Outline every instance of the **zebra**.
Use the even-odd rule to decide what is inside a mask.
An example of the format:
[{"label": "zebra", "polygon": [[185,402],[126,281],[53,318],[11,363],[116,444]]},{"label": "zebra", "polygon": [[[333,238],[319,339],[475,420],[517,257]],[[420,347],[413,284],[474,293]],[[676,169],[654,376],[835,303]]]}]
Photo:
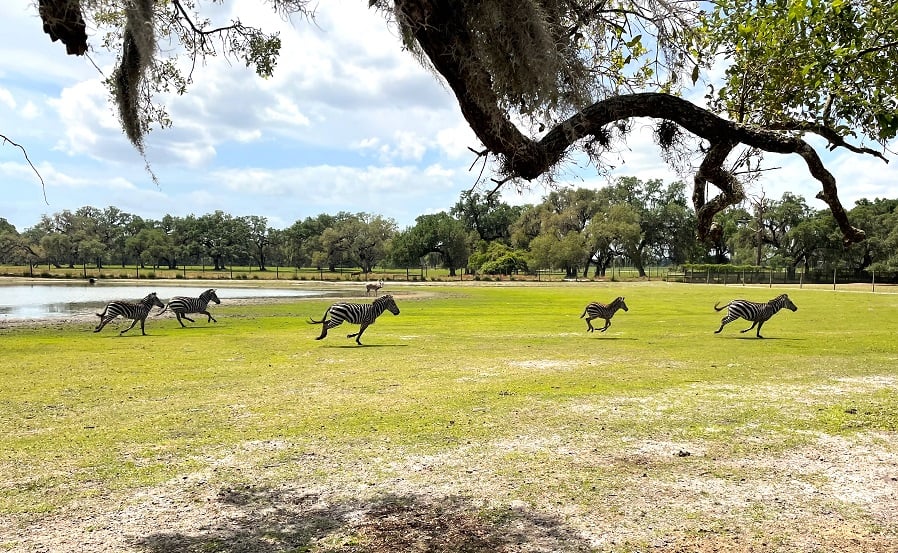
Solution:
[{"label": "zebra", "polygon": [[719,301],[714,307],[717,312],[727,308],[729,313],[722,319],[720,328],[714,333],[720,333],[725,325],[740,318],[752,321],[752,326],[739,332],[746,333],[757,326],[757,338],[764,338],[760,334],[761,328],[766,321],[783,308],[786,308],[794,312],[798,309],[786,294],[782,294],[765,303],[759,303],[741,299],[736,299],[719,308]]},{"label": "zebra", "polygon": [[599,330],[604,333],[611,325],[611,319],[618,309],[628,310],[624,297],[618,297],[607,305],[596,302],[589,303],[584,310],[580,317],[581,319],[588,314],[586,321],[588,327],[587,332],[593,332],[595,329],[590,320],[600,318],[605,320],[605,326]]},{"label": "zebra", "polygon": [[[322,332],[315,340],[320,340],[326,337],[328,330],[340,325],[345,321],[354,324],[361,325],[358,333],[348,334],[347,338],[355,337],[357,345],[362,345],[360,339],[366,328],[372,324],[384,311],[388,310],[394,315],[399,315],[400,311],[391,295],[388,294],[377,298],[370,304],[361,304],[340,302],[332,305],[326,310],[321,320],[308,319],[309,324],[322,324]],[[331,319],[327,318],[329,313]]]},{"label": "zebra", "polygon": [[117,317],[121,316],[126,319],[132,319],[132,323],[127,329],[120,331],[120,335],[122,335],[134,327],[139,319],[141,326],[142,335],[146,335],[144,327],[146,318],[154,306],[164,308],[164,305],[154,291],[136,303],[121,301],[114,301],[106,305],[103,313],[95,313],[101,320],[94,330],[94,332],[100,332],[104,327],[108,323]]},{"label": "zebra", "polygon": [[165,311],[169,309],[175,313],[178,321],[182,327],[186,327],[182,321],[182,318],[194,323],[195,321],[185,315],[189,313],[195,313],[204,314],[208,317],[207,322],[218,322],[207,309],[210,300],[216,304],[220,304],[220,300],[217,296],[215,289],[208,289],[201,294],[196,298],[179,296],[171,298],[163,310],[159,312],[156,316],[162,315]]},{"label": "zebra", "polygon": [[372,282],[366,283],[366,297],[373,290],[377,297],[378,291],[384,286],[384,282],[381,278],[378,282]]}]

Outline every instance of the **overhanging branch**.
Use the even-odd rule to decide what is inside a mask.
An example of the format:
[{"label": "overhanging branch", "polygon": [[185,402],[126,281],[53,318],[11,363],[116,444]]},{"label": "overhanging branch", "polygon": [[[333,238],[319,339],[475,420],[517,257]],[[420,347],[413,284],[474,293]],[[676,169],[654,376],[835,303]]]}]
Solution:
[{"label": "overhanging branch", "polygon": [[[805,161],[812,176],[820,182],[822,189],[818,197],[827,203],[847,242],[863,241],[865,233],[851,225],[838,198],[836,181],[807,142],[786,132],[753,128],[730,121],[676,96],[660,93],[627,94],[613,97],[594,103],[557,125],[538,141],[525,136],[500,107],[501,103],[490,85],[492,81],[490,73],[474,54],[472,36],[449,0],[395,0],[396,14],[411,33],[436,70],[442,75],[455,95],[463,115],[485,148],[502,159],[503,179],[494,180],[501,185],[511,178],[534,179],[550,171],[579,140],[599,134],[605,126],[618,121],[639,117],[669,120],[712,145],[695,177],[693,201],[699,221],[699,237],[705,239],[715,214],[741,200],[744,195],[736,177],[722,166],[727,154],[740,144],[767,152],[800,155]],[[704,186],[708,181],[720,188],[722,193],[706,203]]]}]

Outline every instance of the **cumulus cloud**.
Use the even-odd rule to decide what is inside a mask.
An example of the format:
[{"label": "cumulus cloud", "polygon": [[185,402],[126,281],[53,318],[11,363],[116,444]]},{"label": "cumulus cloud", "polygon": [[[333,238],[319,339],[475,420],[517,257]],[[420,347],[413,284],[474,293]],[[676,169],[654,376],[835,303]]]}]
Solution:
[{"label": "cumulus cloud", "polygon": [[16,102],[11,92],[4,88],[0,88],[0,103],[4,104],[12,110],[16,110]]}]

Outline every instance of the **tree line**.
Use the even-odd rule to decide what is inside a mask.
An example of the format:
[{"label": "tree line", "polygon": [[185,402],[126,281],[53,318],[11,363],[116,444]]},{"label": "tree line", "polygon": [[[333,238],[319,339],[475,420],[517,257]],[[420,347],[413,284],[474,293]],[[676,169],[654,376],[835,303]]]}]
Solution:
[{"label": "tree line", "polygon": [[614,263],[632,266],[644,277],[648,266],[714,263],[785,268],[790,272],[830,274],[833,268],[860,277],[870,271],[894,276],[898,271],[898,199],[859,200],[848,215],[869,237],[862,242],[845,245],[841,230],[829,210],[812,210],[803,198],[788,192],[778,199],[757,197],[719,213],[706,240],[697,240],[697,217],[687,198],[685,183],[622,177],[602,189],[564,188],[551,191],[537,204],[512,206],[489,195],[466,190],[448,212],[420,215],[409,228],[400,229],[394,220],[377,214],[343,212],[306,217],[283,229],[271,228],[263,215],[235,216],[221,211],[183,217],[168,215],[159,220],[147,219],[111,206],[104,209],[89,206],[42,216],[39,222],[21,232],[0,217],[0,264],[33,265],[48,264],[58,268],[91,265],[100,269],[118,265],[174,269],[201,264],[215,271],[235,265],[257,267],[260,272],[273,267],[294,267],[331,271],[351,267],[366,273],[382,268],[445,267],[453,277],[460,271],[483,275],[532,273],[541,270],[560,270],[569,278],[603,276]]}]

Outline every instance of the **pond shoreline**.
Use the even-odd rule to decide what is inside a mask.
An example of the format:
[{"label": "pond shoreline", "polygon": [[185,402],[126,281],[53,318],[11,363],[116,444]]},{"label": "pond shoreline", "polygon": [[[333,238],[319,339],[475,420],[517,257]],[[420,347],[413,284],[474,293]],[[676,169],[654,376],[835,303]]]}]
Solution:
[{"label": "pond shoreline", "polygon": [[[163,302],[168,299],[161,295],[166,288],[214,288],[219,290],[238,289],[304,290],[315,294],[258,296],[221,298],[228,306],[330,299],[334,300],[357,301],[373,300],[373,296],[365,296],[364,283],[354,282],[302,281],[242,281],[159,279],[105,279],[94,284],[100,288],[105,284],[122,287],[142,287],[132,300],[144,292],[158,291]],[[98,322],[95,312],[103,310],[99,306],[96,310],[88,309],[81,312],[58,315],[22,316],[0,313],[0,330],[15,328],[46,326],[61,328],[73,325],[92,324]],[[55,279],[20,277],[0,277],[0,287],[11,285],[23,285],[70,286],[75,285],[92,286],[82,279]],[[424,295],[417,290],[390,291],[391,293],[409,297]],[[408,283],[388,283],[406,288]],[[125,299],[110,296],[107,300]],[[158,312],[155,308],[150,316]]]}]

